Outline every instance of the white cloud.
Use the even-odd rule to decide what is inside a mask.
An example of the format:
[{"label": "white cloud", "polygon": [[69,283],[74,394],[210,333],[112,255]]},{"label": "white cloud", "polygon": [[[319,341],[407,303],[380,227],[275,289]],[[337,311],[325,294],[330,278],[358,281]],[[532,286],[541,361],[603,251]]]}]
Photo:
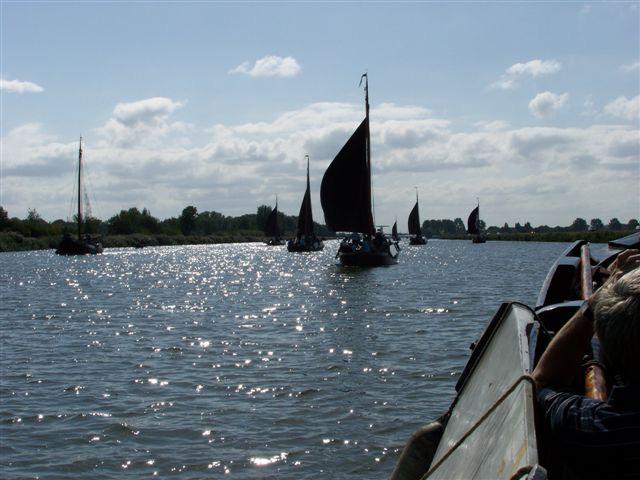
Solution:
[{"label": "white cloud", "polygon": [[536,117],[541,118],[548,117],[563,107],[568,99],[568,92],[560,95],[547,91],[544,92],[538,93],[529,103],[529,109]]},{"label": "white cloud", "polygon": [[494,132],[503,131],[509,128],[509,123],[501,120],[495,120],[497,121],[483,122],[476,122],[474,125],[478,130],[488,132]]},{"label": "white cloud", "polygon": [[524,63],[517,63],[508,68],[505,72],[509,75],[516,76],[529,75],[535,77],[542,75],[548,75],[556,73],[561,69],[561,63],[555,60],[547,60],[545,61],[537,59]]},{"label": "white cloud", "polygon": [[259,59],[251,67],[250,62],[244,62],[228,72],[231,74],[245,74],[256,77],[267,77],[271,76],[286,77],[295,76],[301,72],[301,68],[296,59],[290,56],[285,57],[281,57],[273,55],[268,55]]},{"label": "white cloud", "polygon": [[148,99],[126,103],[118,103],[113,111],[114,117],[124,124],[130,124],[141,121],[145,121],[150,119],[167,116],[175,110],[183,105],[181,102],[177,102],[165,97],[154,97]]},{"label": "white cloud", "polygon": [[6,91],[12,93],[38,93],[44,91],[44,88],[37,84],[32,82],[16,80],[8,80],[4,78],[0,78],[0,91]]},{"label": "white cloud", "polygon": [[164,97],[154,97],[147,99],[125,103],[118,103],[113,111],[113,116],[101,127],[96,130],[102,138],[105,145],[111,145],[122,147],[149,144],[159,145],[162,138],[168,134],[184,132],[189,129],[190,125],[180,121],[170,122],[169,117],[176,110],[182,107],[184,103]]},{"label": "white cloud", "polygon": [[614,100],[607,104],[604,109],[604,112],[612,116],[622,118],[628,120],[637,120],[640,114],[640,96],[628,99],[624,96],[619,96]]},{"label": "white cloud", "polygon": [[640,71],[640,62],[635,62],[629,64],[623,65],[619,68],[624,72],[628,72],[627,73],[633,72]]},{"label": "white cloud", "polygon": [[545,60],[536,59],[523,63],[517,63],[510,66],[500,78],[489,87],[493,89],[507,90],[512,89],[518,86],[517,80],[526,76],[535,77],[554,74],[561,70],[562,66],[561,63],[555,60]]},{"label": "white cloud", "polygon": [[[422,218],[464,218],[480,195],[488,224],[521,222],[567,224],[587,210],[595,216],[631,218],[635,213],[626,198],[638,194],[638,129],[632,125],[598,125],[582,128],[529,127],[514,128],[499,120],[475,124],[470,130],[460,130],[447,118],[432,118],[428,109],[418,105],[374,104],[371,110],[371,145],[377,220],[386,225],[398,215],[399,224],[404,224],[414,198],[413,185],[420,186]],[[95,198],[94,213],[105,220],[123,208],[147,206],[160,219],[177,215],[189,203],[201,210],[215,210],[231,216],[254,211],[258,204],[272,202],[277,191],[283,211],[294,215],[299,208],[306,172],[304,154],[311,155],[311,181],[314,216],[323,222],[318,192],[325,168],[364,117],[363,104],[321,102],[284,112],[260,122],[241,124],[220,124],[204,129],[192,128],[194,138],[209,136],[197,145],[183,143],[184,136],[171,119],[179,111],[175,101],[160,102],[165,108],[119,108],[106,123],[124,131],[99,130],[99,137],[88,132],[84,152]],[[12,215],[25,216],[27,207],[35,207],[46,219],[65,218],[72,193],[73,167],[77,157],[77,138],[60,141],[39,125],[29,124],[9,132],[4,136],[3,205]],[[589,166],[580,182],[570,180],[577,166]],[[599,195],[589,194],[597,187]]]},{"label": "white cloud", "polygon": [[516,88],[518,85],[513,78],[509,78],[504,75],[498,80],[489,86],[493,89],[504,90],[510,90]]}]

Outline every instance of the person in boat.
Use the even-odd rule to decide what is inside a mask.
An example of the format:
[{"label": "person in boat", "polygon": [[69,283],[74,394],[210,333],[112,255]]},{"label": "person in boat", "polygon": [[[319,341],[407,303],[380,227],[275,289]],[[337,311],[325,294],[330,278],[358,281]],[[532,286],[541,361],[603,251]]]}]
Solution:
[{"label": "person in boat", "polygon": [[353,232],[351,236],[351,241],[355,247],[361,245],[362,239],[359,233],[355,232]]},{"label": "person in boat", "polygon": [[[610,269],[611,275],[602,287],[592,295],[555,336],[545,351],[532,374],[536,386],[538,403],[543,421],[543,433],[552,469],[561,472],[557,478],[640,478],[640,250],[628,250],[620,254]],[[617,379],[606,401],[595,400],[574,392],[568,387],[589,347],[595,330],[610,377]]]},{"label": "person in boat", "polygon": [[379,231],[377,231],[374,238],[374,245],[375,245],[377,249],[381,249],[385,242],[385,238],[383,233]]}]

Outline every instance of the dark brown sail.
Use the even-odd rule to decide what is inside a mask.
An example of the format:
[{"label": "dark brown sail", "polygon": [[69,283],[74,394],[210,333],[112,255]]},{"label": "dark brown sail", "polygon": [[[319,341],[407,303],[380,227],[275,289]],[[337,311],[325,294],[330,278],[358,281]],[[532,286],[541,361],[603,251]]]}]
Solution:
[{"label": "dark brown sail", "polygon": [[479,206],[477,206],[470,214],[468,218],[467,225],[467,229],[469,234],[476,235],[480,235],[479,224]]},{"label": "dark brown sail", "polygon": [[419,237],[422,236],[419,217],[419,209],[417,200],[415,205],[411,211],[408,220],[408,229],[410,235],[415,235]]},{"label": "dark brown sail", "polygon": [[391,233],[392,238],[394,241],[398,241],[399,238],[397,230],[397,220],[396,220],[393,225],[392,230],[392,235]]},{"label": "dark brown sail", "polygon": [[298,218],[297,233],[298,238],[305,236],[313,236],[314,232],[311,201],[310,192],[309,167],[309,162],[307,168],[307,184],[305,194],[301,206]]},{"label": "dark brown sail", "polygon": [[277,202],[275,207],[269,215],[265,227],[265,236],[279,238],[281,234],[278,224],[278,209]]},{"label": "dark brown sail", "polygon": [[372,212],[371,197],[370,168],[367,152],[369,133],[368,115],[353,134],[334,159],[324,174],[321,185],[321,202],[327,226],[334,231],[351,232],[358,232],[368,234],[375,234]]}]

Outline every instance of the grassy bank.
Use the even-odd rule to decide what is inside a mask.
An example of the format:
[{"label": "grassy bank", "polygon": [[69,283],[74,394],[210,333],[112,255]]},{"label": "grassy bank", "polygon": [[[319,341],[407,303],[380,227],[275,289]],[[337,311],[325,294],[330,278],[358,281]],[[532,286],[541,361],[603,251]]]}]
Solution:
[{"label": "grassy bank", "polygon": [[[600,231],[565,232],[525,233],[515,233],[485,234],[486,241],[523,241],[546,242],[572,242],[578,240],[585,240],[592,243],[604,243],[635,233],[631,230],[611,231],[604,230]],[[470,239],[469,235],[457,235],[444,238],[442,239]]]},{"label": "grassy bank", "polygon": [[[201,236],[167,235],[163,234],[155,235],[132,234],[128,235],[111,235],[103,237],[101,241],[105,248],[113,248],[180,245],[203,244],[216,244],[250,242],[259,242],[266,240],[260,232],[252,231],[243,231],[221,235]],[[0,252],[38,250],[56,248],[61,240],[62,236],[26,237],[16,232],[0,232]]]},{"label": "grassy bank", "polygon": [[578,240],[585,240],[591,243],[605,243],[631,234],[634,231],[603,231],[577,232],[556,232],[534,233],[513,233],[487,236],[487,240],[522,241],[553,242],[572,242]]},{"label": "grassy bank", "polygon": [[[168,235],[164,234],[152,235],[135,234],[127,235],[110,235],[102,238],[102,243],[105,248],[113,248],[207,244],[215,244],[253,242],[262,242],[266,238],[259,232],[250,230],[220,235],[201,236],[195,235],[186,236],[182,235]],[[486,235],[487,241],[524,241],[547,242],[571,242],[582,239],[586,240],[592,243],[604,243],[634,233],[630,230],[614,231],[579,232],[514,233]],[[16,232],[0,232],[0,252],[38,250],[56,248],[60,242],[62,236],[26,237]],[[469,235],[457,235],[441,238],[468,240]]]}]

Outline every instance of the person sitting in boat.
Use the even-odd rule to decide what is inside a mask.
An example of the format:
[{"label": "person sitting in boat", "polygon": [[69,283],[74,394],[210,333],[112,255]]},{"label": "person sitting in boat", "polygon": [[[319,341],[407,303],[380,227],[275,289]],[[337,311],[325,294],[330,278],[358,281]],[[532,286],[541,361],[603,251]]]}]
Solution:
[{"label": "person sitting in boat", "polygon": [[[592,295],[555,336],[542,356],[532,375],[537,390],[538,404],[543,415],[543,436],[549,440],[543,442],[552,458],[551,467],[562,471],[565,478],[640,478],[640,250],[629,250],[620,254],[610,269],[611,275],[602,287]],[[588,349],[595,330],[610,377],[617,379],[606,401],[597,400],[572,392],[567,388]]]},{"label": "person sitting in boat", "polygon": [[381,231],[377,231],[374,238],[374,245],[375,245],[377,249],[381,249],[384,244],[386,239],[385,239],[384,235]]},{"label": "person sitting in boat", "polygon": [[339,252],[352,252],[355,247],[353,243],[349,242],[349,237],[345,237],[340,243]]},{"label": "person sitting in boat", "polygon": [[351,241],[355,247],[361,245],[362,240],[360,234],[356,232],[353,232],[351,235]]}]

